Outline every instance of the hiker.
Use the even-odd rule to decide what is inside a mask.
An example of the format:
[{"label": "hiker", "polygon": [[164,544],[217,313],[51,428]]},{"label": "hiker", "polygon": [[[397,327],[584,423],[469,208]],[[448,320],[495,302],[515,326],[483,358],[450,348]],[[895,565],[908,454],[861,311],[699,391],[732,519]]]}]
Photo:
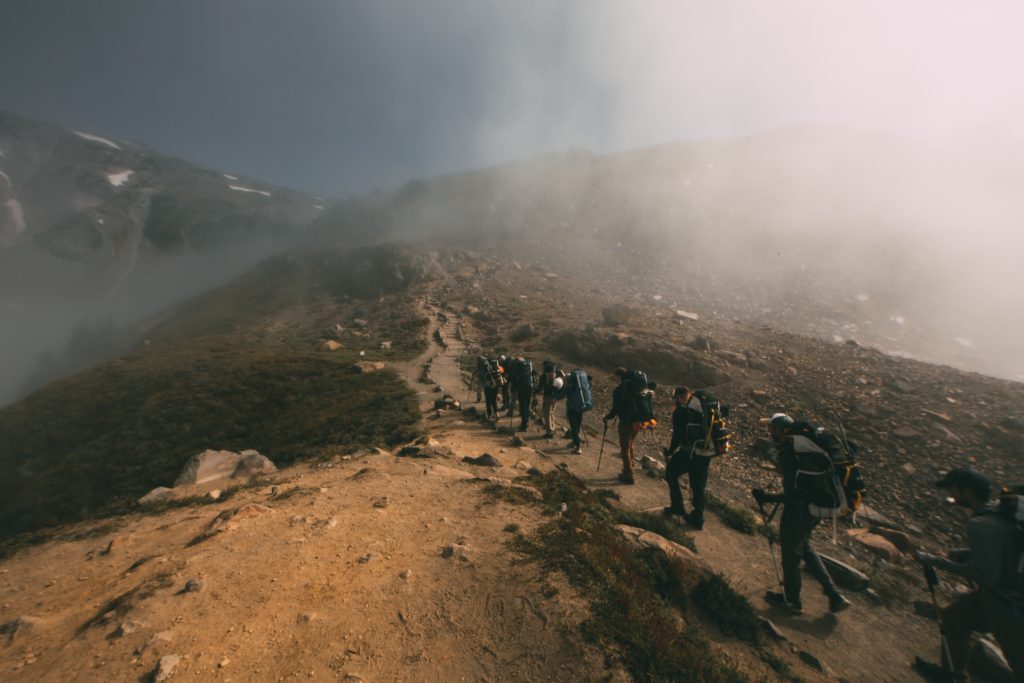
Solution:
[{"label": "hiker", "polygon": [[488,420],[498,420],[498,415],[497,398],[499,390],[507,384],[504,374],[504,370],[497,360],[487,362],[488,369],[484,385],[485,407],[485,415]]},{"label": "hiker", "polygon": [[949,653],[942,652],[942,666],[917,658],[915,665],[922,672],[936,680],[968,681],[967,668],[973,632],[992,632],[1017,680],[1024,680],[1024,594],[1019,565],[1023,550],[1018,535],[1018,526],[1014,514],[1018,504],[1016,495],[1010,494],[1011,508],[1008,515],[987,504],[993,492],[989,479],[972,468],[958,468],[950,471],[934,484],[952,497],[956,505],[971,513],[966,525],[968,548],[950,551],[949,560],[919,551],[916,556],[921,563],[955,575],[970,582],[976,587],[974,591],[958,598],[941,612],[940,623]]},{"label": "hiker", "polygon": [[[704,437],[703,430],[704,417],[698,401],[696,405],[692,405],[693,393],[687,386],[678,386],[673,393],[676,406],[672,416],[672,438],[670,444],[664,451],[667,461],[665,476],[669,488],[670,507],[664,509],[667,515],[677,515],[683,517],[690,526],[697,530],[702,530],[708,475],[711,458],[694,453],[695,447]],[[686,513],[678,478],[685,473],[689,474],[690,493],[693,510],[691,514]]]},{"label": "hiker", "polygon": [[575,369],[567,376],[562,392],[566,399],[566,415],[569,426],[571,453],[578,455],[582,453],[581,431],[584,413],[592,409],[592,381],[590,376],[581,369]]},{"label": "hiker", "polygon": [[504,354],[498,355],[498,362],[506,381],[500,388],[500,394],[502,398],[502,403],[501,410],[508,411],[506,415],[511,415],[513,408],[511,400],[510,382],[508,381],[510,376],[510,363]]},{"label": "hiker", "polygon": [[542,414],[545,430],[545,437],[551,440],[555,435],[556,422],[554,413],[557,402],[561,399],[564,385],[564,373],[551,361],[544,361],[544,371],[538,380],[537,392],[543,398],[542,409]]},{"label": "hiker", "polygon": [[628,369],[619,367],[614,370],[613,377],[619,382],[612,394],[612,406],[610,411],[603,419],[605,426],[612,419],[617,417],[619,421],[618,427],[620,448],[620,455],[622,459],[622,471],[618,478],[620,482],[631,485],[635,483],[633,474],[634,454],[634,443],[637,436],[642,427],[642,423],[637,420],[635,407],[630,399],[628,383]]},{"label": "hiker", "polygon": [[532,363],[520,355],[513,361],[509,380],[512,384],[511,390],[519,406],[521,422],[517,431],[527,431],[531,412],[531,402],[534,392],[534,380]]},{"label": "hiker", "polygon": [[759,505],[770,503],[783,504],[783,509],[779,527],[783,578],[783,592],[769,591],[765,596],[766,603],[787,609],[794,614],[802,614],[801,589],[802,580],[800,568],[801,560],[820,584],[828,599],[830,612],[837,613],[848,608],[851,604],[838,590],[819,556],[811,545],[811,534],[821,520],[812,514],[804,494],[797,489],[797,459],[791,431],[795,421],[787,415],[778,412],[769,420],[769,433],[777,451],[777,464],[782,476],[783,493],[779,494],[768,494],[761,489],[752,489],[752,495]]},{"label": "hiker", "polygon": [[474,381],[476,392],[476,403],[480,403],[489,371],[489,361],[483,356],[478,356],[476,362],[476,367],[474,375]]}]

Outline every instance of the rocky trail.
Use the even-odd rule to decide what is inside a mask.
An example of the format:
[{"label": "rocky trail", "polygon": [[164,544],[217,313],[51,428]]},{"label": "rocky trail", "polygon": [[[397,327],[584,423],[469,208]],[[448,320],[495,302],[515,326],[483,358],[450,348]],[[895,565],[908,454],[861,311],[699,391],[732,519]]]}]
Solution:
[{"label": "rocky trail", "polygon": [[[625,669],[580,633],[591,607],[565,578],[521,561],[507,543],[511,526],[528,535],[544,521],[537,508],[497,500],[483,490],[487,484],[512,485],[529,470],[567,469],[592,487],[613,489],[626,507],[659,510],[668,496],[662,479],[639,475],[635,487],[617,484],[617,451],[610,438],[597,471],[599,411],[588,414],[589,438],[581,456],[571,455],[563,440],[547,440],[535,424],[516,448],[512,435],[480,420],[473,402],[458,361],[472,350],[457,315],[428,293],[422,301],[432,343],[418,359],[394,366],[417,393],[428,437],[394,452],[366,451],[285,470],[239,490],[225,500],[116,521],[78,525],[65,539],[26,549],[0,563],[0,670],[5,680],[45,681],[534,680],[629,680]],[[693,534],[700,558],[751,601],[756,611],[776,625],[778,643],[800,680],[919,681],[908,665],[915,654],[935,654],[935,623],[906,610],[891,610],[862,595],[852,594],[853,607],[838,618],[828,614],[824,597],[808,582],[803,616],[792,617],[767,608],[760,595],[776,583],[764,538],[735,532],[711,512],[703,531]],[[776,678],[748,647],[709,628],[717,656],[724,656],[756,680]],[[711,491],[729,499],[741,495],[716,478],[716,469],[731,467],[726,459],[712,470]],[[464,461],[486,454],[493,459],[489,467]]]}]

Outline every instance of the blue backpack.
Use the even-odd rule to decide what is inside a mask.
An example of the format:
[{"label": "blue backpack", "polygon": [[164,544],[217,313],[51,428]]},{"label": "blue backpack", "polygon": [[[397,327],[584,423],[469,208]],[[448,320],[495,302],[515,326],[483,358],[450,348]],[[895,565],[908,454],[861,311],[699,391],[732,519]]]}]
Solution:
[{"label": "blue backpack", "polygon": [[593,409],[593,404],[591,386],[589,378],[585,371],[581,369],[575,369],[569,375],[566,388],[567,406],[585,412]]}]

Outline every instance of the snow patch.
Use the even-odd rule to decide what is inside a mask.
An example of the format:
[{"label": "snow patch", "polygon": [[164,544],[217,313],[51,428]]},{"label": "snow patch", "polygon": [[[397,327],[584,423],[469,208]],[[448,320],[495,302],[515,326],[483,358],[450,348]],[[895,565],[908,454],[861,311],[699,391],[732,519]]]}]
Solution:
[{"label": "snow patch", "polygon": [[24,220],[24,216],[22,207],[19,201],[13,198],[7,200],[5,204],[15,228],[15,232],[20,234],[25,231],[26,227]]},{"label": "snow patch", "polygon": [[966,338],[960,337],[954,337],[953,341],[965,348],[974,348],[974,343],[970,340]]},{"label": "snow patch", "polygon": [[861,302],[866,302],[869,300],[869,296],[866,294],[858,294],[856,297],[857,300]]},{"label": "snow patch", "polygon": [[107,174],[107,178],[111,185],[115,187],[119,187],[125,183],[131,175],[135,172],[131,170],[125,170],[120,172]]},{"label": "snow patch", "polygon": [[271,193],[266,191],[239,186],[233,185],[229,185],[229,189],[242,192],[257,193],[269,197],[271,196]]},{"label": "snow patch", "polygon": [[235,181],[239,180],[238,179],[238,177],[228,174],[224,173],[226,174],[222,174],[224,178]]},{"label": "snow patch", "polygon": [[78,136],[83,139],[106,145],[114,149],[120,150],[122,148],[110,140],[98,136],[78,131],[72,131]]}]

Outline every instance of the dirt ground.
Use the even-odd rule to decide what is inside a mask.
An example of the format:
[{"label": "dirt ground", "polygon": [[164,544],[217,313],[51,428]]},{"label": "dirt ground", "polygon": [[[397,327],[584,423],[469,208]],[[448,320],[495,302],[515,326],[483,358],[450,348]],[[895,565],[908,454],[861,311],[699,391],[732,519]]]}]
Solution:
[{"label": "dirt ground", "polygon": [[[169,681],[285,681],[289,680],[424,681],[629,680],[629,676],[580,634],[579,624],[589,616],[589,606],[564,579],[543,576],[535,565],[518,563],[506,543],[508,525],[516,524],[527,534],[542,521],[536,509],[493,500],[475,476],[517,477],[533,466],[548,471],[561,463],[594,486],[615,489],[627,505],[642,509],[664,506],[667,488],[661,480],[640,476],[636,487],[618,485],[615,448],[607,445],[600,473],[596,469],[599,440],[592,437],[581,456],[571,456],[563,441],[549,441],[533,426],[524,449],[467,415],[434,415],[435,384],[470,401],[456,361],[462,350],[449,319],[447,352],[434,345],[420,358],[398,368],[418,393],[429,434],[454,457],[422,459],[367,452],[330,462],[296,467],[276,475],[266,485],[242,490],[226,501],[123,520],[112,529],[98,523],[78,526],[79,538],[29,548],[0,563],[0,623],[30,616],[0,644],[0,672],[11,681],[152,681],[162,656],[180,656]],[[919,681],[908,665],[915,654],[934,654],[935,624],[905,611],[890,611],[854,594],[852,608],[838,618],[828,614],[823,596],[808,584],[804,617],[790,617],[768,609],[759,596],[776,583],[764,540],[730,530],[711,513],[704,530],[695,534],[700,556],[781,628],[796,650],[806,650],[825,664],[826,677],[805,666],[795,672],[804,680]],[[766,676],[753,657],[733,643],[721,642],[713,656],[727,656],[757,677]],[[239,509],[227,530],[194,543],[220,513]],[[504,467],[496,469],[462,463],[461,457],[491,453]],[[431,384],[418,383],[422,363],[431,359]]]}]

